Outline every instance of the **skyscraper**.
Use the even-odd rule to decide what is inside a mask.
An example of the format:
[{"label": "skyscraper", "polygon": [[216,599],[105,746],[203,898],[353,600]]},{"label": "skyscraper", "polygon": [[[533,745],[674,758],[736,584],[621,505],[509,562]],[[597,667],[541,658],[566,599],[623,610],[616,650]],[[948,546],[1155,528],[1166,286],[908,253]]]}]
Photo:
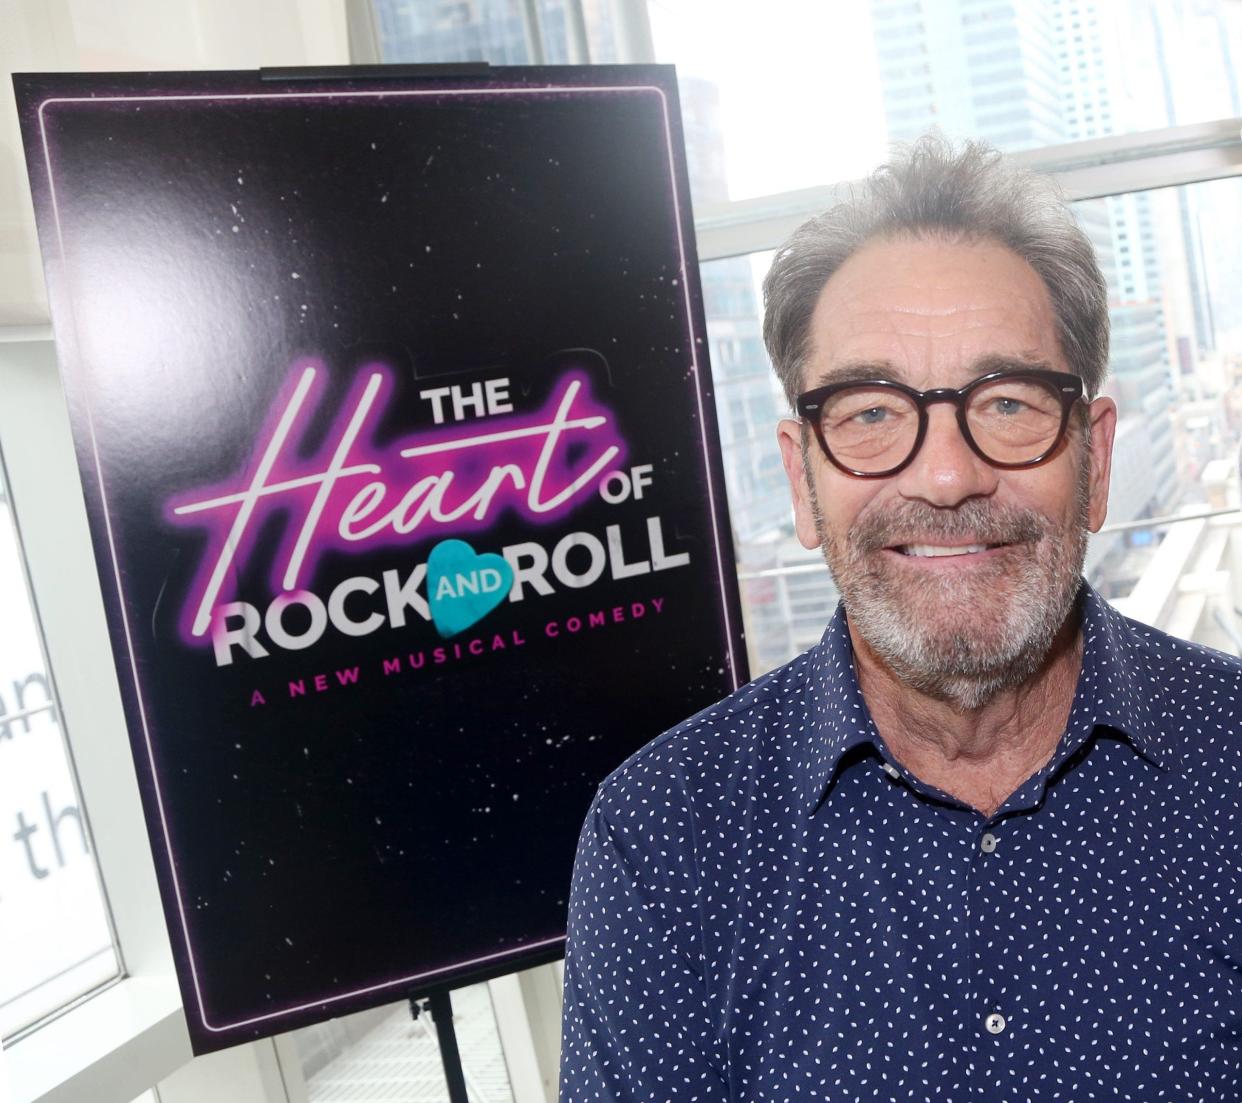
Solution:
[{"label": "skyscraper", "polygon": [[[1124,89],[1122,51],[1110,24],[1099,16],[1096,0],[872,0],[873,21],[891,139],[908,139],[936,125],[950,137],[978,137],[1007,152],[1112,134],[1119,124],[1118,92]],[[1125,501],[1130,517],[1154,514],[1174,500],[1178,492],[1172,427],[1169,343],[1165,337],[1159,261],[1150,227],[1151,213],[1144,196],[1126,196],[1077,204],[1075,213],[1094,246],[1110,288],[1112,388],[1118,398],[1121,418],[1141,418],[1143,429],[1123,434],[1122,440],[1156,460],[1146,501]]]},{"label": "skyscraper", "polygon": [[951,136],[978,136],[1007,151],[1026,149],[1065,140],[1053,26],[1048,6],[1041,0],[872,0],[871,11],[890,141],[910,140],[937,126]]},{"label": "skyscraper", "polygon": [[[739,544],[746,544],[789,525],[790,509],[782,466],[775,442],[775,427],[783,405],[763,343],[759,303],[749,257],[714,260],[702,265],[700,275],[704,300],[710,356],[733,527]],[[710,81],[683,74],[678,81],[688,166],[694,200],[701,204],[725,200],[728,194],[718,90]]]}]

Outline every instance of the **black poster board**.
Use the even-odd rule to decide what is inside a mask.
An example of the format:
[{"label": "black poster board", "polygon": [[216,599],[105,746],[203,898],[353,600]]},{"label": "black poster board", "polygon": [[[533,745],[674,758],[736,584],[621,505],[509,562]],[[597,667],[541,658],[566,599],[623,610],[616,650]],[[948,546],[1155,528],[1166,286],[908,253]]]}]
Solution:
[{"label": "black poster board", "polygon": [[373,80],[349,73],[271,81],[249,72],[19,76],[15,78],[60,357],[120,683],[194,1046],[202,1052],[416,993],[525,967],[560,956],[576,835],[596,784],[644,741],[735,688],[746,676],[673,75],[667,67],[495,68],[485,74]]}]

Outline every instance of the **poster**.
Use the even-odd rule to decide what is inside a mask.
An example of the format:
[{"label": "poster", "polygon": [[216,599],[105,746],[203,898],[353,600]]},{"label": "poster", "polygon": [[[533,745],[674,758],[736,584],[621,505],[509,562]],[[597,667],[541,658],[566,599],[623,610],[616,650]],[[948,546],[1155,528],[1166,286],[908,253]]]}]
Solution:
[{"label": "poster", "polygon": [[118,673],[194,1047],[202,1052],[417,993],[526,967],[561,956],[574,843],[596,784],[646,740],[734,689],[747,678],[672,71],[662,67],[508,69],[423,80],[263,79],[256,73],[29,75],[15,78],[61,363]]}]

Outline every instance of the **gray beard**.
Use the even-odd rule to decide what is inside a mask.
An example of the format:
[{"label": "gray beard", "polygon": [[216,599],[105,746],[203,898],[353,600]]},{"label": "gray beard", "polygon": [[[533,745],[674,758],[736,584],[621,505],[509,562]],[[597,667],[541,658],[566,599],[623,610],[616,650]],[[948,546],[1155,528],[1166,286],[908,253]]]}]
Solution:
[{"label": "gray beard", "polygon": [[[842,597],[851,626],[903,682],[922,693],[965,711],[978,709],[1003,691],[1027,682],[1043,664],[1055,638],[1072,611],[1081,582],[1088,537],[1088,470],[1084,455],[1078,479],[1075,516],[1065,527],[1036,512],[972,499],[953,509],[936,508],[913,500],[864,518],[839,540],[827,531],[810,479],[810,497],[821,548]],[[951,571],[923,580],[882,549],[911,541],[910,536],[942,538],[947,544],[967,536],[985,543],[1015,545],[988,563],[971,570],[964,580]]]}]

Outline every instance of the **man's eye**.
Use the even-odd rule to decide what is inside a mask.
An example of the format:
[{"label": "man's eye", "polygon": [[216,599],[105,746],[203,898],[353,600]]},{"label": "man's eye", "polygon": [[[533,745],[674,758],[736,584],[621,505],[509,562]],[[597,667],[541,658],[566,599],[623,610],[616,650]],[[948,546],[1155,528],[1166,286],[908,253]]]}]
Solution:
[{"label": "man's eye", "polygon": [[909,411],[905,410],[900,399],[888,394],[873,390],[862,393],[849,393],[828,404],[823,411],[823,423],[826,428],[841,432],[883,428],[889,430],[902,423]]},{"label": "man's eye", "polygon": [[864,425],[871,425],[880,423],[888,417],[889,411],[882,407],[877,406],[863,410],[854,415],[854,420]]},{"label": "man's eye", "polygon": [[1018,399],[1007,397],[998,397],[992,400],[992,409],[997,413],[1008,416],[1019,414],[1026,409],[1026,404]]}]

